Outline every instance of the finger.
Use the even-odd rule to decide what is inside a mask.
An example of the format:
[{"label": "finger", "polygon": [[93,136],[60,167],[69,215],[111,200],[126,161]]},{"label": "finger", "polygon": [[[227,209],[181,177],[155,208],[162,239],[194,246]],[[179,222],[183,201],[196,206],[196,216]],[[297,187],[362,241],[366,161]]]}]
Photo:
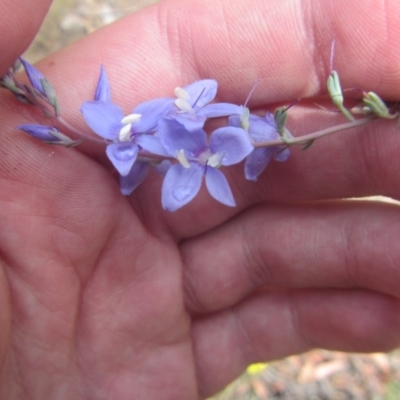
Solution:
[{"label": "finger", "polygon": [[399,297],[400,275],[399,263],[400,250],[396,243],[400,233],[400,215],[398,206],[383,203],[355,202],[350,202],[300,206],[272,206],[268,204],[254,208],[211,232],[182,243],[181,250],[185,266],[184,275],[187,308],[193,313],[213,312],[232,306],[263,286],[286,288],[364,288]]},{"label": "finger", "polygon": [[[370,90],[379,90],[381,96],[396,97],[400,83],[400,77],[397,72],[400,56],[396,50],[400,33],[397,22],[400,11],[400,5],[394,0],[375,5],[373,19],[369,8],[359,4],[340,0],[328,5],[317,1],[290,3],[283,3],[279,0],[240,2],[233,3],[228,0],[203,0],[199,3],[193,0],[166,0],[143,10],[97,32],[79,43],[79,47],[70,47],[57,57],[57,74],[49,58],[43,65],[44,71],[49,72],[52,80],[73,82],[80,93],[92,95],[100,62],[105,65],[113,82],[114,100],[123,104],[146,100],[150,97],[169,95],[175,86],[181,86],[199,78],[214,77],[220,84],[220,98],[243,102],[256,81],[260,82],[252,100],[253,106],[314,96],[322,92],[326,94],[325,83],[330,70],[331,44],[335,40],[334,68],[341,73],[343,87],[363,88],[367,82]],[[196,24],[190,23],[196,14]],[[371,40],[364,40],[373,33]]]},{"label": "finger", "polygon": [[400,328],[400,300],[391,297],[361,290],[332,290],[304,290],[282,291],[267,290],[228,310],[197,320],[193,325],[193,334],[194,350],[197,362],[197,371],[201,396],[207,397],[221,389],[241,373],[249,363],[278,359],[314,348],[325,348],[334,350],[364,352],[387,351],[400,345],[400,337],[398,333]]},{"label": "finger", "polygon": [[[166,1],[123,20],[103,30],[44,62],[43,71],[56,86],[65,117],[77,126],[86,129],[77,110],[83,101],[93,98],[99,65],[104,63],[112,83],[113,100],[122,105],[127,114],[139,102],[153,97],[170,96],[173,88],[203,77],[216,77],[220,82],[220,99],[243,102],[257,78],[261,78],[260,89],[252,104],[256,106],[320,94],[328,73],[331,41],[336,38],[335,68],[343,71],[343,86],[360,87],[360,77],[366,76],[371,90],[379,89],[381,94],[389,98],[398,90],[400,78],[397,73],[386,74],[398,67],[397,53],[390,50],[397,44],[398,26],[392,22],[400,12],[398,2],[386,2],[387,10],[377,7],[377,18],[371,19],[370,13],[355,4],[343,1],[335,2],[322,13],[318,2],[287,7],[281,2],[276,1],[233,4],[223,0],[219,2],[211,1],[177,3]],[[343,142],[325,141],[307,162],[296,153],[286,165],[272,166],[258,186],[244,181],[241,170],[235,170],[239,179],[231,184],[239,207],[233,210],[215,203],[204,189],[195,202],[180,212],[178,223],[176,216],[163,213],[160,206],[160,192],[161,178],[141,187],[131,198],[132,203],[141,209],[147,224],[162,227],[162,220],[178,238],[197,234],[217,225],[248,205],[261,200],[305,199],[338,197],[387,192],[391,188],[397,187],[393,166],[395,149],[391,140],[395,135],[393,129],[377,146],[372,131],[367,131],[362,139],[353,137]],[[309,124],[300,118],[290,129],[298,136],[297,128],[314,129],[317,121],[307,113]],[[207,17],[198,19],[199,24],[188,24],[194,8]],[[377,32],[372,43],[365,44],[362,35],[372,31]],[[371,51],[381,55],[373,65],[369,63]],[[333,184],[326,191],[327,173]],[[378,132],[386,128],[384,124],[373,127]],[[255,21],[256,16],[264,16],[262,20]],[[373,172],[372,184],[368,172]],[[169,78],[160,80],[161,75]]]},{"label": "finger", "polygon": [[5,0],[0,3],[0,48],[1,52],[0,69],[0,75],[1,77],[12,64],[24,51],[33,39],[42,22],[44,17],[47,12],[52,0],[27,1],[23,0]]},{"label": "finger", "polygon": [[[397,172],[400,168],[400,160],[398,156],[398,127],[385,121],[378,121],[368,126],[320,139],[308,151],[303,151],[299,148],[292,148],[289,160],[283,163],[272,161],[256,182],[246,180],[244,176],[243,164],[228,168],[221,168],[227,177],[237,203],[236,209],[228,208],[217,203],[210,196],[204,187],[190,205],[174,214],[164,217],[178,237],[190,237],[216,226],[250,205],[261,202],[275,203],[335,199],[383,195],[400,200],[400,181]],[[311,132],[321,127],[321,116],[316,112],[306,112],[288,123],[293,132]],[[146,186],[141,189],[146,198],[157,199],[158,194],[153,185],[148,193]],[[323,126],[334,125],[335,117],[329,116],[330,123],[324,122]],[[161,178],[158,178],[158,185],[161,186]],[[153,210],[157,206],[153,202]]]}]

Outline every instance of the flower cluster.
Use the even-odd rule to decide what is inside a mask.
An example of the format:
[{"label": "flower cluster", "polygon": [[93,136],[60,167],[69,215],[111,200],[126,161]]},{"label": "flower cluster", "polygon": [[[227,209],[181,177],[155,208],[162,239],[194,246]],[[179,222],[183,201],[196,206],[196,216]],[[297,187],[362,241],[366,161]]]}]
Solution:
[{"label": "flower cluster", "polygon": [[95,133],[107,141],[106,153],[109,159],[120,175],[121,191],[128,196],[144,179],[150,166],[162,161],[169,161],[162,188],[162,205],[166,210],[174,211],[191,201],[198,193],[204,175],[207,188],[212,197],[224,204],[234,206],[235,202],[227,181],[218,167],[238,163],[248,156],[254,149],[249,134],[241,127],[229,126],[215,130],[210,136],[209,141],[203,127],[208,118],[225,117],[242,113],[242,107],[226,103],[210,103],[216,97],[217,85],[216,80],[202,80],[175,90],[176,98],[157,98],[138,105],[130,115],[124,115],[120,107],[112,102],[110,87],[104,68],[102,68],[94,99],[83,103],[81,111],[87,123]]},{"label": "flower cluster", "polygon": [[[204,79],[175,90],[175,97],[156,98],[137,105],[129,115],[124,115],[121,107],[112,101],[110,85],[104,68],[102,67],[93,100],[83,102],[80,110],[87,124],[98,138],[78,131],[62,119],[56,94],[48,80],[34,67],[21,58],[0,81],[0,86],[9,90],[19,101],[36,106],[53,121],[52,125],[23,124],[16,128],[44,142],[71,147],[79,144],[84,140],[94,140],[104,142],[106,155],[119,174],[121,191],[125,195],[130,195],[145,179],[150,168],[154,168],[164,176],[161,199],[163,208],[169,211],[175,211],[188,203],[198,194],[204,178],[206,187],[210,195],[219,202],[228,206],[235,206],[235,200],[227,180],[220,168],[244,162],[244,174],[247,180],[256,181],[272,158],[277,161],[286,161],[290,155],[290,146],[301,145],[307,148],[318,138],[328,134],[373,121],[378,118],[392,119],[398,117],[398,112],[393,113],[374,92],[363,93],[362,104],[349,111],[345,106],[337,71],[332,72],[327,81],[328,92],[334,104],[350,122],[316,132],[297,138],[293,137],[286,127],[287,108],[278,108],[273,114],[268,112],[263,116],[251,114],[247,107],[229,103],[215,103],[218,83],[212,79]],[[227,125],[219,128],[208,134],[204,128],[209,119],[225,117]],[[19,83],[16,77],[17,66],[22,63],[30,84]],[[78,137],[74,140],[60,130],[68,131]],[[362,118],[354,119],[356,113],[362,113]]]}]

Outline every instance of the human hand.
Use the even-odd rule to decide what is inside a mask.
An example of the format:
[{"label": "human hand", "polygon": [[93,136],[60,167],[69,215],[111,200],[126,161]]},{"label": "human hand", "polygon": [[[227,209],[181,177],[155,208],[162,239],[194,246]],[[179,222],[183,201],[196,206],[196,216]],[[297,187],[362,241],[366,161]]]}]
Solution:
[{"label": "human hand", "polygon": [[[205,190],[191,203],[175,213],[163,212],[160,202],[161,177],[152,174],[130,197],[123,197],[101,149],[78,151],[37,142],[12,128],[29,118],[42,121],[37,112],[15,102],[9,94],[1,93],[2,147],[0,162],[0,261],[0,346],[1,364],[0,399],[194,399],[211,395],[233,380],[250,362],[275,359],[317,347],[350,351],[383,351],[400,345],[399,289],[400,283],[398,235],[400,230],[399,206],[379,202],[331,200],[378,194],[399,198],[397,128],[384,121],[317,141],[308,152],[295,151],[285,164],[271,164],[257,183],[245,181],[241,166],[226,172],[238,205],[232,209],[213,201]],[[257,79],[261,80],[249,106],[262,111],[272,104],[288,103],[299,97],[322,103],[332,40],[336,39],[335,69],[340,72],[343,86],[374,90],[388,100],[398,99],[400,56],[395,51],[399,37],[396,22],[400,15],[400,5],[395,0],[385,2],[386,9],[371,9],[346,1],[301,3],[276,1],[248,2],[169,0],[117,22],[42,62],[39,68],[53,84],[60,98],[64,119],[85,130],[78,106],[93,96],[100,64],[106,67],[113,90],[113,100],[129,112],[141,101],[170,94],[173,88],[201,78],[216,78],[219,83],[219,100],[242,103]],[[299,105],[289,123],[292,134],[301,135],[343,117]]]}]

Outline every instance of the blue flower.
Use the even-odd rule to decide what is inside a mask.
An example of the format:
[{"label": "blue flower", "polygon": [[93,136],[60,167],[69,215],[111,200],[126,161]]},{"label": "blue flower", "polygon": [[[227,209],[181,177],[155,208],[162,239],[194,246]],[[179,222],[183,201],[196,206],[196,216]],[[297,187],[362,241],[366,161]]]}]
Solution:
[{"label": "blue flower", "polygon": [[[107,156],[120,175],[121,191],[125,194],[130,194],[144,179],[148,170],[148,164],[142,161],[139,165],[135,166],[140,149],[137,141],[141,134],[146,134],[154,126],[156,126],[160,117],[159,112],[154,112],[154,108],[141,106],[142,114],[135,113],[125,116],[121,108],[111,101],[111,95],[109,83],[104,68],[102,67],[98,83],[95,94],[94,101],[86,101],[81,107],[81,111],[88,125],[93,131],[108,142],[106,150]],[[147,121],[138,126],[144,115],[147,117]]]},{"label": "blue flower", "polygon": [[132,123],[139,119],[139,115],[133,114],[125,116],[120,107],[113,103],[100,100],[98,101],[89,101],[82,104],[81,111],[86,121],[89,126],[96,134],[110,142],[107,146],[106,153],[108,157],[121,176],[125,176],[128,174],[136,160],[139,150],[138,146],[135,142],[135,138],[131,132]]},{"label": "blue flower", "polygon": [[132,125],[142,117],[138,114],[124,115],[120,107],[111,102],[107,102],[102,100],[85,102],[81,107],[81,111],[87,123],[95,133],[109,142],[106,148],[106,154],[109,159],[120,175],[120,182],[121,192],[125,195],[131,194],[135,188],[139,186],[146,177],[149,167],[148,162],[138,162],[137,160],[140,149],[137,140],[140,135],[136,135],[132,133]]},{"label": "blue flower", "polygon": [[230,103],[219,103],[209,104],[216,96],[218,84],[215,80],[209,79],[205,79],[193,83],[182,88],[175,88],[175,94],[177,98],[174,102],[177,109],[171,116],[184,126],[188,131],[196,131],[203,128],[206,119],[210,118],[223,117],[240,113],[241,107]]},{"label": "blue flower", "polygon": [[238,163],[251,153],[253,147],[247,134],[242,128],[232,127],[219,128],[212,133],[208,142],[206,133],[202,130],[190,132],[176,120],[164,119],[159,124],[158,136],[167,153],[176,158],[180,162],[170,167],[165,176],[162,188],[162,202],[163,208],[169,211],[174,211],[190,202],[196,195],[200,189],[203,177],[205,176],[206,186],[211,196],[221,203],[230,206],[236,206],[230,187],[223,173],[219,170],[219,166],[228,166]]},{"label": "blue flower", "polygon": [[[121,191],[125,194],[131,193],[142,181],[147,173],[149,166],[145,159],[138,160],[139,151],[143,150],[157,155],[171,157],[170,151],[173,146],[169,138],[177,136],[171,133],[175,128],[187,135],[201,131],[200,136],[205,135],[202,128],[207,118],[211,118],[241,113],[243,108],[229,103],[207,104],[215,98],[218,83],[214,80],[202,80],[175,90],[176,98],[159,98],[139,104],[130,115],[125,116],[121,108],[112,102],[109,82],[104,68],[102,66],[95,94],[94,100],[83,103],[81,111],[87,123],[92,130],[108,142],[106,150],[107,156],[120,175]],[[211,194],[224,204],[235,205],[228,183],[222,173],[212,164],[222,153],[218,151],[218,156],[210,154],[210,160],[198,163],[206,174],[206,184]],[[244,137],[247,145],[252,147],[248,136],[243,130],[230,127],[222,129],[221,133],[227,133],[227,138],[222,142],[229,145],[229,137],[238,136]],[[165,182],[170,182],[173,171],[177,172],[181,164],[170,167],[174,170],[166,173]],[[210,143],[209,152],[219,150],[214,138]],[[220,165],[226,165],[227,155],[220,160]],[[229,150],[229,154],[234,154],[234,149],[225,149],[225,153]],[[160,124],[163,128],[164,135],[160,134]],[[220,135],[216,131],[213,135],[216,139]],[[202,180],[197,179],[198,189]],[[169,149],[165,149],[165,143],[169,145]],[[173,151],[172,157],[176,156],[177,152]],[[181,162],[184,156],[181,149]],[[241,156],[239,162],[248,154]],[[242,144],[239,139],[236,144]],[[170,137],[165,133],[170,132]],[[198,169],[196,165],[193,170]]]},{"label": "blue flower", "polygon": [[[245,176],[247,180],[257,181],[258,177],[262,173],[269,163],[272,157],[277,161],[286,161],[290,155],[290,149],[278,146],[273,147],[255,148],[245,160]],[[246,121],[248,132],[254,142],[262,142],[279,139],[280,136],[276,129],[275,119],[271,113],[267,113],[265,118],[250,114],[247,121]],[[243,119],[240,115],[229,116],[229,125],[239,127],[243,126]]]},{"label": "blue flower", "polygon": [[[239,114],[242,110],[240,106],[228,103],[218,103],[208,104],[215,99],[218,85],[216,81],[211,79],[206,79],[197,81],[182,88],[179,87],[175,88],[175,92],[176,98],[161,98],[149,101],[138,106],[133,112],[143,115],[143,108],[145,108],[154,115],[156,110],[158,110],[159,121],[163,117],[177,120],[181,124],[189,131],[196,131],[203,128],[205,121],[209,118],[223,117],[235,114]],[[156,130],[156,124],[151,127]],[[143,117],[143,121],[147,121],[147,118]]]}]

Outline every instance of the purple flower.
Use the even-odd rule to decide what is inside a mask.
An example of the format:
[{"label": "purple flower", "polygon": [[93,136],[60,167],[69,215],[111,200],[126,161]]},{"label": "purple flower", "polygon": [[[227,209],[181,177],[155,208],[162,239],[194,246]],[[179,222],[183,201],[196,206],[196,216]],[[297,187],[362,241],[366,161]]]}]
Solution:
[{"label": "purple flower", "polygon": [[[245,173],[246,179],[256,181],[265,168],[266,168],[272,157],[277,161],[286,161],[290,155],[290,150],[284,147],[276,146],[274,147],[255,148],[246,159],[245,164]],[[265,118],[250,114],[247,121],[248,127],[248,132],[254,142],[262,142],[279,139],[280,136],[276,129],[275,119],[271,113],[267,113]],[[243,126],[243,120],[240,115],[229,116],[229,125],[239,127]]]},{"label": "purple flower", "polygon": [[[208,104],[215,99],[218,84],[215,80],[205,79],[193,83],[188,85],[183,88],[177,87],[175,91],[176,98],[159,98],[142,104],[135,108],[134,112],[143,115],[143,121],[148,121],[143,112],[144,107],[150,114],[158,116],[158,120],[154,119],[153,122],[158,122],[162,117],[166,117],[177,120],[181,124],[189,131],[196,131],[202,129],[206,120],[209,118],[223,117],[235,114],[240,114],[243,109],[239,106],[228,103],[220,103]],[[152,129],[156,129],[157,124],[153,124]],[[140,123],[136,124],[139,128]]]},{"label": "purple flower", "polygon": [[133,113],[141,115],[141,119],[134,124],[133,123],[132,130],[133,133],[148,133],[156,131],[159,121],[165,116],[170,113],[174,110],[173,99],[169,98],[159,98],[144,102],[135,107]]},{"label": "purple flower", "polygon": [[121,176],[126,176],[130,171],[138,155],[139,149],[131,133],[131,124],[141,116],[134,114],[126,116],[125,117],[120,107],[111,102],[100,101],[89,101],[82,104],[81,111],[86,121],[90,128],[101,137],[111,142],[106,149],[106,153],[108,157]]},{"label": "purple flower", "polygon": [[130,195],[137,186],[143,181],[147,174],[149,167],[147,162],[137,162],[137,158],[140,150],[137,140],[140,136],[132,134],[132,124],[140,118],[140,115],[134,114],[125,116],[120,108],[112,102],[98,101],[91,102],[86,102],[82,105],[81,110],[88,125],[100,136],[110,142],[107,146],[106,151],[107,156],[120,175],[120,182],[121,192],[125,195]]},{"label": "purple flower", "polygon": [[240,113],[241,108],[237,105],[226,103],[221,103],[207,104],[213,101],[216,95],[218,85],[216,81],[211,79],[205,79],[193,83],[182,88],[175,88],[176,99],[174,103],[177,109],[170,115],[185,127],[188,131],[195,131],[202,129],[207,118],[222,117]]},{"label": "purple flower", "polygon": [[[125,116],[121,108],[111,101],[111,97],[110,86],[104,68],[102,67],[98,83],[95,94],[95,100],[85,102],[81,107],[81,111],[89,127],[97,134],[108,141],[106,152],[107,156],[120,175],[121,191],[125,194],[130,194],[143,180],[148,170],[148,166],[143,162],[136,166],[135,165],[140,149],[136,140],[147,131],[135,132],[139,129],[134,128],[138,122],[142,120],[143,115],[135,113]],[[155,126],[154,118],[158,123],[159,115],[155,116],[144,107],[141,107],[148,120],[147,126]]]},{"label": "purple flower", "polygon": [[167,153],[178,159],[178,163],[169,168],[164,178],[162,189],[162,202],[163,208],[169,211],[174,211],[190,202],[196,195],[200,189],[203,177],[205,175],[206,186],[211,196],[221,203],[230,206],[235,206],[235,202],[227,180],[218,167],[223,166],[229,166],[240,162],[254,149],[247,134],[243,129],[235,127],[226,127],[215,130],[211,135],[208,142],[206,133],[202,130],[190,132],[176,120],[164,119],[159,124],[158,136]]},{"label": "purple flower", "polygon": [[[142,178],[144,168],[133,168],[139,152],[139,147],[135,142],[135,138],[132,134],[131,129],[134,122],[139,120],[142,116],[135,114],[125,116],[120,107],[111,101],[111,92],[106,73],[103,67],[101,67],[100,75],[96,89],[94,101],[88,101],[82,104],[81,111],[87,123],[93,131],[101,137],[109,142],[106,151],[107,156],[118,172],[121,177],[121,190],[125,195],[129,192],[131,188],[135,188],[143,179]],[[137,172],[137,177],[134,176]]]}]

